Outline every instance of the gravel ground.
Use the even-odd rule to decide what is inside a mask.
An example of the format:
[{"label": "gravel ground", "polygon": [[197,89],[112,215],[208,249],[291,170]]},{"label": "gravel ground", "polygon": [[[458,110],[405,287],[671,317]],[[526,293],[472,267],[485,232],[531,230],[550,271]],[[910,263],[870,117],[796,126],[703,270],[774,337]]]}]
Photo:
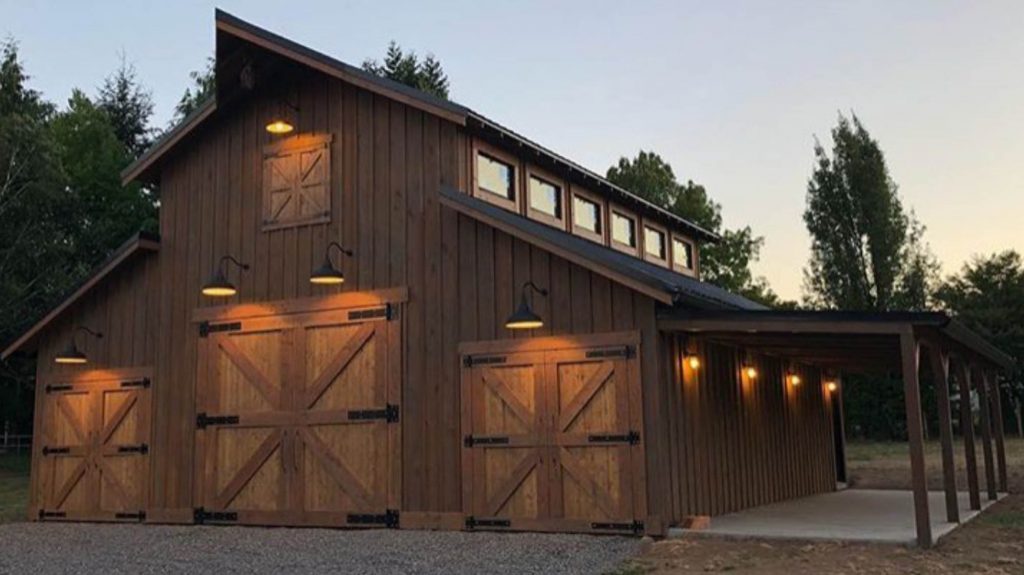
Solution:
[{"label": "gravel ground", "polygon": [[374,530],[368,531],[268,528],[32,523],[0,524],[0,573],[28,573],[32,575],[55,573],[282,573],[312,572],[481,574],[486,573],[533,573],[600,574],[614,569],[638,551],[640,540],[620,537],[550,534],[517,534]]}]

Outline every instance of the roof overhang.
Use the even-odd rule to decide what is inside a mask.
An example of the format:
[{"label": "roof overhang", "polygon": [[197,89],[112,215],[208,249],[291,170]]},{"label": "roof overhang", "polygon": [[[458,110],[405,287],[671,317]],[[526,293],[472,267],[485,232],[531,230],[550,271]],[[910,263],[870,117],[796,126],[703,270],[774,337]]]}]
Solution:
[{"label": "roof overhang", "polygon": [[139,232],[120,246],[98,266],[77,286],[60,299],[56,305],[26,331],[6,347],[0,354],[0,359],[5,359],[15,352],[29,344],[40,332],[99,284],[108,276],[129,261],[142,254],[158,251],[160,243],[158,235],[145,232]]},{"label": "roof overhang", "polygon": [[658,329],[696,334],[712,339],[808,362],[823,364],[845,369],[895,368],[899,366],[899,336],[911,333],[926,345],[940,346],[1004,370],[1013,370],[1014,359],[944,312],[860,312],[856,311],[724,310],[717,311],[673,309],[658,314]]}]

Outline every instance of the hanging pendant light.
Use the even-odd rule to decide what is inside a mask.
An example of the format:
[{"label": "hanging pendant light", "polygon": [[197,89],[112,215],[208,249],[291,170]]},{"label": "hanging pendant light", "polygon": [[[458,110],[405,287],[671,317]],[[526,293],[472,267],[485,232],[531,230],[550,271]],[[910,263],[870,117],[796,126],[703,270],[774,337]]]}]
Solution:
[{"label": "hanging pendant light", "polygon": [[84,326],[79,326],[73,333],[67,347],[54,358],[54,362],[58,364],[77,364],[79,365],[88,363],[88,357],[78,347],[75,338],[79,332],[85,332],[98,339],[104,337],[102,333],[93,331]]},{"label": "hanging pendant light", "polygon": [[336,248],[343,254],[352,257],[353,251],[345,248],[335,241],[331,241],[328,245],[324,255],[324,260],[322,264],[312,272],[309,278],[310,283],[320,285],[339,285],[345,282],[344,274],[334,266],[330,258],[331,249]]},{"label": "hanging pendant light", "polygon": [[211,277],[209,281],[204,284],[202,288],[202,294],[209,297],[229,297],[237,294],[237,288],[226,278],[226,265],[228,262],[232,263],[243,270],[249,270],[249,265],[240,262],[230,255],[225,255],[220,260],[217,267]]},{"label": "hanging pendant light", "polygon": [[267,132],[274,135],[282,135],[294,132],[296,120],[299,110],[298,106],[294,105],[282,98],[278,98],[276,105],[276,111],[265,126]]},{"label": "hanging pendant light", "polygon": [[548,291],[537,286],[532,281],[528,281],[523,284],[520,303],[518,307],[508,318],[505,324],[505,328],[514,330],[525,329],[535,329],[543,327],[544,323],[542,318],[531,309],[528,297],[528,291],[536,292],[544,296],[548,296]]}]

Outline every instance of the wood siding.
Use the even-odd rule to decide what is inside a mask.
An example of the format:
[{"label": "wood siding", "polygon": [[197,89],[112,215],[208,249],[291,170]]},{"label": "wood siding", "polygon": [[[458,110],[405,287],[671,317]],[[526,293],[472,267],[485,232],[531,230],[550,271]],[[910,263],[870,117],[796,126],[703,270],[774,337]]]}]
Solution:
[{"label": "wood siding", "polygon": [[[671,348],[666,369],[671,372],[670,399],[673,412],[680,415],[672,418],[672,514],[676,520],[695,515],[718,515],[768,503],[836,490],[831,397],[818,369],[789,364],[775,357],[752,354],[738,348],[697,340],[687,343],[683,336],[666,335],[666,345]],[[695,371],[683,362],[687,352],[695,354],[702,362]],[[753,381],[740,373],[748,364],[759,371]],[[790,372],[801,376],[801,385],[793,386],[785,378]]]}]

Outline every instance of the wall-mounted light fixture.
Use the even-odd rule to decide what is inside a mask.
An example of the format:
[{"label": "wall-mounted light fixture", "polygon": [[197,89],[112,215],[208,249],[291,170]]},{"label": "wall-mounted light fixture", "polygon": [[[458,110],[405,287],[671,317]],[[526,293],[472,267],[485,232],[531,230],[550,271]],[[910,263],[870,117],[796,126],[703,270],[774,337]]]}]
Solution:
[{"label": "wall-mounted light fixture", "polygon": [[534,329],[542,327],[544,324],[543,319],[532,310],[528,296],[528,292],[531,290],[544,296],[548,296],[548,290],[539,287],[531,281],[527,281],[522,285],[521,300],[519,306],[508,318],[505,324],[506,329]]},{"label": "wall-mounted light fixture", "polygon": [[282,135],[290,133],[295,129],[296,120],[299,110],[298,106],[294,105],[282,98],[278,98],[276,106],[276,111],[265,127],[266,131],[274,135]]},{"label": "wall-mounted light fixture", "polygon": [[250,265],[241,263],[234,256],[226,255],[220,259],[217,267],[209,280],[202,288],[202,294],[209,297],[229,297],[237,294],[237,288],[230,282],[226,279],[226,263],[231,262],[242,270],[248,270]]},{"label": "wall-mounted light fixture", "polygon": [[691,370],[696,370],[700,368],[701,364],[700,358],[697,355],[691,354],[686,357],[685,361]]},{"label": "wall-mounted light fixture", "polygon": [[88,357],[79,348],[76,343],[76,337],[79,332],[84,332],[98,339],[102,338],[104,334],[92,330],[84,326],[78,326],[73,333],[67,347],[54,358],[54,362],[58,364],[84,364],[88,363]]},{"label": "wall-mounted light fixture", "polygon": [[325,251],[323,263],[311,273],[309,279],[310,283],[320,285],[339,285],[345,282],[344,274],[339,269],[334,266],[330,258],[331,249],[335,248],[343,254],[350,257],[353,257],[353,251],[345,248],[335,241],[331,241],[328,245]]},{"label": "wall-mounted light fixture", "polygon": [[838,384],[834,381],[830,381],[826,384],[826,388],[827,388],[829,392],[834,393],[838,390]]},{"label": "wall-mounted light fixture", "polygon": [[795,373],[791,373],[788,377],[790,384],[795,387],[799,386],[802,382],[801,377]]},{"label": "wall-mounted light fixture", "polygon": [[748,379],[755,380],[758,376],[758,370],[753,365],[749,365],[745,367],[744,366],[743,370]]}]

